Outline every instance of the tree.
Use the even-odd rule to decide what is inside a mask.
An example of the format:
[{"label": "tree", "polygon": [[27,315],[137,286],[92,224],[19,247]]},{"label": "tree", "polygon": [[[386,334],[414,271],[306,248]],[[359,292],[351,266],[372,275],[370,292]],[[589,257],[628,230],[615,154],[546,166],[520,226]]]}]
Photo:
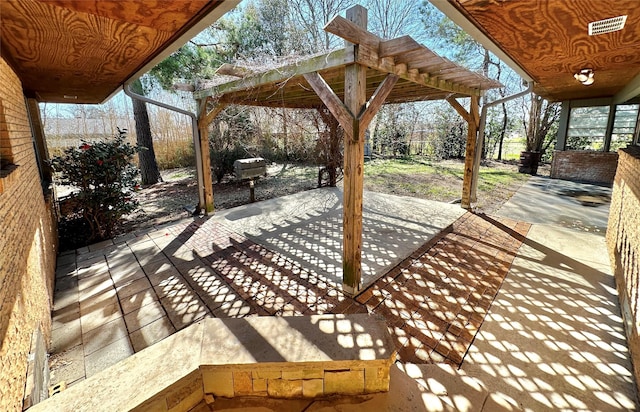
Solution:
[{"label": "tree", "polygon": [[177,81],[184,81],[192,84],[197,88],[198,81],[212,78],[217,68],[227,60],[216,48],[222,47],[219,43],[205,45],[191,42],[181,47],[167,58],[153,68],[149,73],[159,84],[164,90],[171,91],[175,90],[174,86]]},{"label": "tree", "polygon": [[305,35],[298,25],[291,20],[289,11],[291,7],[287,0],[260,0],[256,2],[251,2],[238,12],[220,20],[209,30],[213,37],[219,39],[220,46],[219,51],[230,61],[265,60],[263,59],[296,54],[309,54],[308,42],[304,40]]},{"label": "tree", "polygon": [[301,27],[306,36],[306,42],[309,46],[309,50],[313,52],[324,52],[330,50],[343,44],[343,40],[323,30],[324,25],[332,18],[339,13],[343,11],[353,3],[348,0],[292,0],[288,2],[292,21],[299,27]]},{"label": "tree", "polygon": [[331,114],[326,106],[324,106],[318,110],[319,117],[323,124],[322,126],[319,121],[315,121],[319,136],[316,150],[318,163],[324,167],[319,171],[318,182],[318,187],[323,186],[323,174],[326,173],[328,177],[328,185],[332,187],[336,186],[339,172],[343,161],[342,150],[342,144],[344,136],[344,130],[340,126],[336,118]]},{"label": "tree", "polygon": [[550,132],[559,119],[560,113],[560,105],[557,103],[551,103],[537,95],[533,94],[532,96],[527,118],[523,123],[526,131],[526,151],[539,152],[549,147],[555,136],[551,136]]},{"label": "tree", "polygon": [[[151,132],[148,112],[145,102],[134,98],[132,100],[134,116],[136,128],[136,137],[137,145],[142,149],[138,152],[141,181],[142,185],[152,185],[162,180],[160,174],[156,159]],[[144,95],[144,91],[141,80],[137,79],[131,86],[133,91],[138,94]]]},{"label": "tree", "polygon": [[369,26],[369,30],[384,39],[392,39],[407,34],[413,34],[422,30],[420,26],[420,14],[415,12],[418,5],[418,0],[399,1],[395,0],[367,0],[364,5],[368,8]]}]

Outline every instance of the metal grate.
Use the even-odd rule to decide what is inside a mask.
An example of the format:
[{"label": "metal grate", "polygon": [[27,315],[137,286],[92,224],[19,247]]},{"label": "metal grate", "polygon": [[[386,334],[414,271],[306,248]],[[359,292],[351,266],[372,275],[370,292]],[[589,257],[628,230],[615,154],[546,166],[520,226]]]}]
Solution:
[{"label": "metal grate", "polygon": [[624,15],[620,16],[602,20],[589,23],[588,27],[588,31],[589,35],[598,35],[612,32],[621,30],[624,26],[628,15]]}]

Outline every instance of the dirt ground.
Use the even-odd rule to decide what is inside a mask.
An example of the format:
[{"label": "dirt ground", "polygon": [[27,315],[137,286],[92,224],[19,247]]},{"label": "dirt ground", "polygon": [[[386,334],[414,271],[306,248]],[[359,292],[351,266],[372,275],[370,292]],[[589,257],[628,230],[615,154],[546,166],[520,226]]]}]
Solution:
[{"label": "dirt ground", "polygon": [[[197,184],[194,168],[182,168],[162,172],[163,182],[148,187],[144,187],[136,194],[141,206],[138,211],[129,216],[119,230],[120,234],[136,230],[140,230],[187,217],[198,201]],[[258,179],[255,186],[256,201],[279,197],[316,188],[318,168],[311,166],[273,164],[267,168],[267,176]],[[214,202],[217,210],[232,208],[249,203],[249,183],[227,179],[219,184],[214,184]],[[506,186],[498,186],[487,192],[478,192],[478,210],[489,214],[493,213],[503,205],[524,182],[520,180]],[[402,193],[383,184],[366,184],[366,190],[399,195],[416,195],[409,193]],[[438,179],[438,185],[447,187],[451,193],[460,193],[461,187],[460,179]],[[411,179],[413,184],[429,187],[436,176],[402,176],[404,180]],[[440,192],[435,194],[423,193],[420,197],[447,202],[455,202],[460,195],[444,195]],[[492,162],[489,166],[512,171],[518,170],[516,164]],[[543,175],[549,172],[543,165],[538,173]]]}]

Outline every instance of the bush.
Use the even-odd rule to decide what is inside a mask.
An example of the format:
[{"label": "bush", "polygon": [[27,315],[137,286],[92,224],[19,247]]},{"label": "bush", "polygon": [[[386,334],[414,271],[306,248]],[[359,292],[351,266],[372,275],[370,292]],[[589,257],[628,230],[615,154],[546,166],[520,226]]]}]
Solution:
[{"label": "bush", "polygon": [[118,130],[118,134],[113,139],[90,143],[85,141],[77,148],[69,148],[65,150],[63,155],[56,157],[51,160],[52,169],[60,174],[62,184],[71,186],[79,190],[73,197],[71,216],[66,216],[67,220],[71,221],[70,217],[82,218],[88,227],[90,232],[87,242],[103,240],[112,237],[115,227],[123,216],[135,210],[138,205],[137,201],[132,197],[132,193],[138,186],[135,179],[138,174],[138,170],[132,163],[133,157],[136,152],[137,148],[126,142],[126,131]]}]

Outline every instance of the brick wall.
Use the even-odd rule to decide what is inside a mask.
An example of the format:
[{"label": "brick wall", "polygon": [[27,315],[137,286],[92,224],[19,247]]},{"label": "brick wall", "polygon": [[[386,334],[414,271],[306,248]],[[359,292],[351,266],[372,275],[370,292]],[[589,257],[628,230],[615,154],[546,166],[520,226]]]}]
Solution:
[{"label": "brick wall", "polygon": [[605,184],[612,184],[615,176],[618,159],[618,154],[614,152],[576,151],[555,151],[553,155],[551,170],[551,177],[566,180]]},{"label": "brick wall", "polygon": [[638,224],[640,220],[640,146],[619,150],[619,162],[613,188],[606,239],[613,272],[615,276],[620,302],[621,309],[625,325],[637,386],[640,381],[640,332],[639,328],[640,310],[639,280],[640,276],[640,228]]},{"label": "brick wall", "polygon": [[12,162],[18,166],[7,176],[1,178],[0,203],[0,368],[0,410],[5,411],[21,410],[27,370],[27,360],[33,333],[39,326],[48,342],[51,326],[51,304],[54,274],[57,236],[50,203],[45,199],[40,183],[25,101],[20,80],[6,62],[0,57],[0,98],[2,109],[0,130],[4,131],[3,145],[9,142]]}]

